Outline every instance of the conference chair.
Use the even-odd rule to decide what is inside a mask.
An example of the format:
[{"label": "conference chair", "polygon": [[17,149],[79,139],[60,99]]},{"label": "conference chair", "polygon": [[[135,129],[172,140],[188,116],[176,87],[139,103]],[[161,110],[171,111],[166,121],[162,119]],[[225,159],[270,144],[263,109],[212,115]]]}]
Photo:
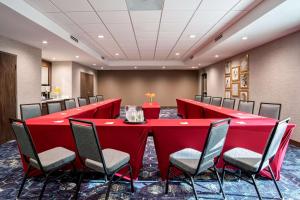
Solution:
[{"label": "conference chair", "polygon": [[70,99],[68,99],[64,101],[65,105],[65,109],[68,110],[69,109],[76,108],[76,102],[74,98]]},{"label": "conference chair", "polygon": [[202,102],[202,95],[195,95],[195,101],[197,101]]},{"label": "conference chair", "polygon": [[96,95],[97,101],[99,102],[104,100],[104,96],[102,95]]},{"label": "conference chair", "polygon": [[238,109],[239,111],[244,112],[250,113],[252,114],[254,113],[255,101],[248,101],[240,100],[239,102]]},{"label": "conference chair", "polygon": [[90,96],[89,99],[89,103],[92,104],[93,103],[97,103],[97,99],[96,96]]},{"label": "conference chair", "polygon": [[34,104],[20,104],[21,119],[24,120],[26,120],[32,118],[41,116],[42,114],[41,104],[37,103],[32,103]]},{"label": "conference chair", "polygon": [[258,115],[271,118],[279,120],[280,118],[281,108],[281,104],[277,103],[261,103],[260,106]]},{"label": "conference chair", "polygon": [[57,147],[38,153],[37,154],[36,148],[31,137],[30,133],[25,121],[14,119],[10,119],[10,123],[18,145],[20,154],[22,155],[28,167],[24,177],[17,195],[17,198],[19,198],[23,189],[25,183],[29,175],[32,170],[39,170],[45,178],[39,197],[41,199],[45,190],[47,184],[50,180],[50,176],[55,172],[61,169],[67,165],[72,164],[74,169],[73,163],[75,160],[75,153],[63,147]]},{"label": "conference chair", "polygon": [[62,111],[61,104],[60,102],[48,102],[46,103],[47,107],[48,114],[49,114]]},{"label": "conference chair", "polygon": [[222,101],[222,97],[213,97],[210,104],[216,106],[221,106]]},{"label": "conference chair", "polygon": [[225,199],[225,194],[224,194],[220,178],[216,168],[216,166],[219,160],[223,147],[225,143],[226,137],[230,123],[231,119],[225,119],[211,123],[209,128],[204,147],[202,152],[191,148],[186,148],[182,150],[175,152],[170,155],[169,161],[169,165],[166,183],[165,193],[168,194],[169,185],[169,181],[172,170],[170,169],[175,168],[182,172],[190,181],[184,180],[186,183],[192,187],[195,198],[198,199],[194,184],[194,177],[210,169],[216,175],[223,198]]},{"label": "conference chair", "polygon": [[234,109],[235,103],[235,99],[225,98],[223,100],[222,107],[232,109]]},{"label": "conference chair", "polygon": [[[70,124],[75,143],[77,148],[77,155],[79,155],[80,163],[84,166],[83,171],[79,172],[76,191],[75,195],[75,199],[77,199],[80,188],[81,183],[85,172],[92,171],[104,174],[106,183],[108,184],[108,186],[106,194],[105,199],[109,199],[109,194],[113,183],[115,183],[129,173],[130,175],[131,191],[133,194],[134,190],[132,173],[132,169],[130,163],[130,155],[124,152],[110,148],[102,149],[98,138],[98,134],[96,129],[93,123],[91,122],[81,120],[69,119]],[[125,168],[129,170],[119,178],[115,181],[114,179],[119,171]]]},{"label": "conference chair", "polygon": [[[270,135],[267,142],[263,152],[261,153],[255,152],[251,150],[245,148],[237,147],[225,152],[223,155],[224,162],[222,176],[222,185],[224,181],[225,171],[230,173],[240,178],[253,185],[254,185],[257,194],[259,199],[262,199],[262,196],[261,196],[255,181],[255,177],[258,176],[261,171],[267,168],[271,175],[273,181],[275,185],[281,199],[284,199],[277,184],[275,179],[274,174],[270,165],[276,154],[280,145],[282,138],[287,128],[288,124],[290,120],[288,117],[287,119],[277,122]],[[246,175],[251,178],[252,182],[231,171],[227,171],[226,168],[227,165],[235,167],[241,170]]]},{"label": "conference chair", "polygon": [[210,104],[211,100],[211,96],[203,96],[202,98],[202,102],[208,104]]},{"label": "conference chair", "polygon": [[78,97],[78,103],[79,107],[84,106],[88,104],[87,99],[83,97]]}]

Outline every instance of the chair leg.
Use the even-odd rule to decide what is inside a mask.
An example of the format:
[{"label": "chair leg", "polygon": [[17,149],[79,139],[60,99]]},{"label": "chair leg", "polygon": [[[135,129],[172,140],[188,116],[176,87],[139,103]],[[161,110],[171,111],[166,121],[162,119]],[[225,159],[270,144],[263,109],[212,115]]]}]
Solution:
[{"label": "chair leg", "polygon": [[133,181],[132,168],[130,164],[129,165],[130,178],[131,188],[131,193],[134,193],[134,186]]},{"label": "chair leg", "polygon": [[[226,172],[225,169],[226,165],[224,162],[222,170],[221,180],[222,188],[224,184],[225,172]],[[221,190],[221,187],[219,192],[223,192]]]},{"label": "chair leg", "polygon": [[166,182],[165,193],[166,194],[168,194],[169,188],[169,183],[170,173],[172,165],[170,162],[168,169]]},{"label": "chair leg", "polygon": [[251,175],[251,178],[254,185],[256,191],[259,199],[262,200],[262,198],[260,194],[257,186],[255,180],[255,175]]},{"label": "chair leg", "polygon": [[46,175],[46,180],[44,182],[42,189],[40,193],[39,200],[41,200],[43,196],[44,192],[46,188],[46,186],[49,180],[50,174]]},{"label": "chair leg", "polygon": [[25,183],[27,179],[29,173],[31,169],[31,166],[29,165],[27,170],[22,181],[20,188],[18,192],[17,197],[19,198],[23,189]]},{"label": "chair leg", "polygon": [[115,176],[112,176],[109,181],[107,191],[106,193],[105,200],[108,200],[109,199],[109,195],[111,187],[113,182],[113,177]]},{"label": "chair leg", "polygon": [[79,197],[78,196],[80,189],[83,178],[84,173],[83,175],[82,171],[78,176],[76,187],[75,195],[74,196],[74,200],[75,200]]},{"label": "chair leg", "polygon": [[220,177],[215,166],[214,165],[214,170],[217,177],[217,178],[220,188],[223,198],[226,199],[225,193],[224,193],[222,185],[220,178]]},{"label": "chair leg", "polygon": [[275,185],[280,197],[280,199],[283,199],[283,196],[279,188],[275,179],[273,171],[271,167],[270,166],[269,164],[268,168],[270,173],[272,177],[272,179]]},{"label": "chair leg", "polygon": [[195,198],[197,200],[198,200],[197,193],[195,187],[194,181],[193,177],[190,177],[191,183],[191,184]]}]

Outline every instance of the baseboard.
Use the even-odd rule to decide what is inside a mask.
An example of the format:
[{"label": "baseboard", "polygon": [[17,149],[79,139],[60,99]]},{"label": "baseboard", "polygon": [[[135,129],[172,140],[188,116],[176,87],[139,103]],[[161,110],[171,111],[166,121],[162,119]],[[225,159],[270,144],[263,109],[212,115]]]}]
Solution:
[{"label": "baseboard", "polygon": [[300,147],[300,142],[296,141],[291,139],[289,143],[295,146]]}]

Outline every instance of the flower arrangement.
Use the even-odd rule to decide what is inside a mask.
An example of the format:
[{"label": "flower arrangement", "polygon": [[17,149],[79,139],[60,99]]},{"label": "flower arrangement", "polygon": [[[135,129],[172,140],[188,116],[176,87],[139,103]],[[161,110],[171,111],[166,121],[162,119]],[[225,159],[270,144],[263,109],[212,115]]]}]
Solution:
[{"label": "flower arrangement", "polygon": [[153,98],[157,95],[154,93],[148,92],[144,95],[149,98],[149,102],[152,103],[153,102]]}]

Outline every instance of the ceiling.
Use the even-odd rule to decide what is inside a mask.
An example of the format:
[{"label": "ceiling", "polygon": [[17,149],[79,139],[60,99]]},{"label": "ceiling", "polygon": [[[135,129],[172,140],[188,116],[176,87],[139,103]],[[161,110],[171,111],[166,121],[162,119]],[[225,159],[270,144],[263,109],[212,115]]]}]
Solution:
[{"label": "ceiling", "polygon": [[[44,34],[48,44],[43,46],[43,58],[61,60],[72,60],[96,68],[101,66],[107,69],[133,69],[134,65],[141,69],[160,69],[164,66],[170,69],[193,69],[213,63],[218,61],[210,55],[215,53],[213,49],[220,45],[222,47],[217,49],[221,54],[223,48],[230,46],[231,42],[226,42],[226,46],[220,44],[226,40],[233,37],[237,40],[241,33],[230,29],[236,25],[239,31],[246,29],[249,24],[253,27],[243,34],[257,31],[254,39],[259,43],[267,42],[268,38],[260,40],[260,36],[266,36],[270,34],[262,32],[269,27],[256,28],[257,21],[265,18],[269,12],[280,6],[284,2],[293,1],[297,4],[296,0],[206,0],[120,0],[0,0],[6,7],[0,5],[3,10],[10,8],[9,14],[14,15],[10,12],[17,12],[15,16],[22,23],[21,16],[28,18],[26,22],[29,27],[35,26],[40,31],[34,33],[40,36]],[[226,31],[230,33],[216,44],[212,44],[213,39],[221,33],[225,36]],[[65,33],[75,36],[80,42],[81,46],[76,44],[67,37]],[[2,20],[2,26],[15,30],[10,26],[16,26]],[[40,47],[41,40],[28,42],[32,45]],[[285,33],[284,25],[277,23],[278,29]],[[23,42],[28,43],[27,37],[31,37],[23,33]],[[0,30],[0,34],[12,36],[9,32]],[[251,19],[247,21],[247,16],[257,12]],[[230,51],[226,51],[226,57],[234,55]],[[296,27],[300,24],[299,20],[292,24]],[[66,48],[62,49],[60,43],[65,43]],[[75,54],[81,55],[78,59],[74,58]],[[30,16],[30,12],[34,12],[36,16]],[[203,57],[208,51],[210,51],[209,55]],[[1,18],[6,14],[1,12]],[[276,16],[281,16],[277,11]],[[188,59],[193,55],[194,59]],[[91,57],[84,60],[83,57]],[[61,51],[68,49],[65,53]],[[240,23],[244,19],[244,24]],[[256,44],[253,40],[251,44]],[[13,39],[22,39],[18,37]],[[224,59],[225,55],[220,58]]]}]

